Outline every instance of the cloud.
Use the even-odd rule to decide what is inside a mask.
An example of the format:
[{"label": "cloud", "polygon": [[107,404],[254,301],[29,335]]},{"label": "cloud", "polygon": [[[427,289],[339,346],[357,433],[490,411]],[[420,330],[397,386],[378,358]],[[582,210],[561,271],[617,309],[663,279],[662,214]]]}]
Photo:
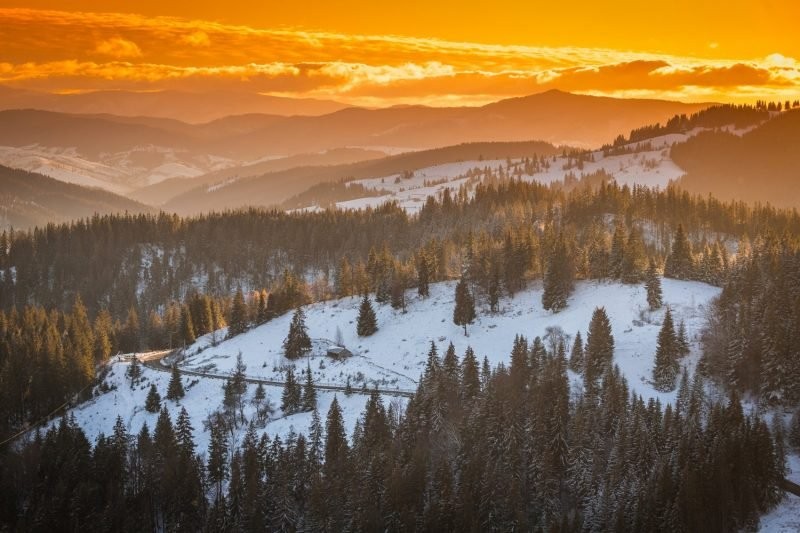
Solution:
[{"label": "cloud", "polygon": [[212,43],[207,33],[201,30],[198,30],[191,33],[181,36],[181,42],[191,46],[197,47],[201,47],[208,46]]},{"label": "cloud", "polygon": [[134,42],[120,37],[113,37],[102,41],[97,44],[95,51],[100,54],[120,59],[142,57],[142,52],[138,45]]},{"label": "cloud", "polygon": [[[328,97],[355,104],[374,105],[421,102],[432,104],[483,103],[503,97],[528,94],[552,88],[594,94],[657,97],[688,100],[732,100],[747,101],[770,95],[794,98],[800,87],[800,61],[777,53],[762,59],[726,60],[577,47],[539,47],[487,44],[387,35],[358,35],[287,28],[261,29],[196,20],[111,13],[89,13],[0,8],[0,40],[3,44],[0,83],[49,91],[113,89],[155,90],[159,89],[214,90],[219,88],[294,96]],[[145,51],[135,43],[146,43]]]}]

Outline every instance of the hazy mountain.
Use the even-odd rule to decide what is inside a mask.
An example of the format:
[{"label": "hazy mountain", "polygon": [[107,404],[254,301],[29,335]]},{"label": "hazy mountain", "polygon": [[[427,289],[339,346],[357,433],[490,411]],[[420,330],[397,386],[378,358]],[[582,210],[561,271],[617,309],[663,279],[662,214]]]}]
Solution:
[{"label": "hazy mountain", "polygon": [[316,154],[302,154],[263,161],[245,165],[230,167],[208,173],[201,176],[188,178],[171,178],[139,189],[130,193],[129,197],[150,205],[161,205],[173,198],[198,187],[211,185],[233,179],[238,179],[291,169],[299,167],[339,165],[382,158],[388,155],[380,151],[355,148],[339,148]]},{"label": "hazy mountain", "polygon": [[91,216],[96,213],[104,214],[128,212],[133,213],[144,213],[153,211],[150,207],[121,196],[105,191],[62,182],[39,174],[0,166],[0,226],[21,229],[44,225],[51,222],[62,222]]},{"label": "hazy mountain", "polygon": [[[286,116],[253,114],[231,116],[196,125],[172,119],[155,117],[128,117],[104,114],[78,115],[35,110],[0,111],[0,145],[20,149],[3,151],[0,164],[35,171],[69,182],[100,187],[126,194],[166,181],[170,183],[134,196],[158,204],[193,187],[239,177],[287,169],[291,166],[326,165],[354,161],[361,156],[314,161],[307,154],[323,154],[335,149],[354,148],[365,150],[422,150],[473,142],[509,142],[541,140],[554,144],[596,147],[643,124],[662,122],[676,114],[694,112],[705,105],[652,100],[614,99],[550,91],[526,97],[509,99],[480,107],[438,108],[411,106],[378,109],[350,108],[319,116]],[[328,178],[302,174],[308,170],[299,170],[304,188],[292,186],[264,197],[243,199],[263,204],[282,197],[285,190],[291,195]],[[265,159],[303,154],[305,159],[268,163]],[[192,184],[189,180],[210,175]]]},{"label": "hazy mountain", "polygon": [[31,108],[68,113],[89,114],[112,114],[124,116],[144,116],[169,118],[192,123],[201,123],[215,120],[226,116],[253,113],[283,115],[321,115],[343,109],[346,105],[327,100],[287,98],[244,92],[227,92],[223,91],[198,93],[169,90],[144,92],[122,91],[98,91],[69,94],[56,94],[17,89],[0,86],[0,109],[20,109]]},{"label": "hazy mountain", "polygon": [[554,146],[544,141],[504,143],[494,142],[464,144],[435,149],[405,153],[380,159],[341,165],[300,167],[237,180],[231,180],[213,185],[202,185],[172,199],[164,205],[165,209],[183,214],[250,206],[274,206],[318,183],[373,177],[381,177],[450,162],[487,159],[528,157],[534,155],[552,155],[560,151]]},{"label": "hazy mountain", "polygon": [[302,151],[317,151],[336,146],[388,146],[421,149],[452,145],[467,142],[541,140],[553,143],[585,147],[595,147],[609,141],[619,134],[645,124],[664,121],[677,114],[692,113],[708,105],[652,100],[620,99],[572,94],[554,90],[525,97],[508,99],[480,107],[435,108],[414,106],[374,109],[350,108],[319,117],[284,117],[273,120],[262,128],[222,142],[228,153],[251,152],[257,146],[267,146],[275,152],[287,154]]},{"label": "hazy mountain", "polygon": [[710,193],[721,199],[736,199],[751,202],[768,202],[779,207],[800,207],[800,110],[792,110],[781,114],[749,132],[740,136],[722,131],[711,131],[702,133],[671,149],[671,158],[687,173],[678,183],[686,190],[705,194]]}]

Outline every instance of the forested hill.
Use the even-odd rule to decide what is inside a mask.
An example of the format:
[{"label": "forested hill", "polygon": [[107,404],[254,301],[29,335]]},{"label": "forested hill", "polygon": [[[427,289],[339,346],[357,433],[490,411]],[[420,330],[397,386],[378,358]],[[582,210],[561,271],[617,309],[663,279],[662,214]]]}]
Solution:
[{"label": "forested hill", "polygon": [[59,223],[89,217],[95,214],[128,213],[133,214],[154,212],[151,208],[140,203],[106,191],[84,187],[59,181],[39,174],[10,168],[0,165],[0,226],[21,229],[43,226],[49,223]]},{"label": "forested hill", "polygon": [[315,185],[364,178],[373,178],[414,171],[423,168],[450,162],[475,160],[517,158],[536,156],[551,156],[561,151],[555,146],[543,141],[522,141],[518,142],[476,142],[400,154],[378,159],[338,165],[303,166],[241,179],[209,187],[208,183],[201,184],[173,198],[165,204],[165,209],[184,215],[195,214],[228,208],[233,209],[245,206],[267,207],[276,206]]},{"label": "forested hill", "polygon": [[671,151],[672,160],[687,172],[679,182],[681,187],[695,193],[706,194],[710,193],[721,199],[736,199],[751,202],[766,202],[783,207],[800,207],[800,110],[795,109],[782,114],[741,136],[722,131],[703,132],[681,144],[674,145]]}]

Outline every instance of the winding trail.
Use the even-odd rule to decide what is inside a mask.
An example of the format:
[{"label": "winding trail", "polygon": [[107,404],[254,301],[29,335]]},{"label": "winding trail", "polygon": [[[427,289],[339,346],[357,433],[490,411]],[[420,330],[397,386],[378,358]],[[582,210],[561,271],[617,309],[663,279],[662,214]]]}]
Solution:
[{"label": "winding trail", "polygon": [[[170,351],[151,352],[137,357],[141,363],[151,369],[163,372],[171,372],[171,368],[161,364],[161,360],[169,355],[176,352]],[[351,388],[351,392],[355,394],[370,395],[373,391],[377,391],[381,395],[401,397],[412,397],[416,391],[399,389],[375,389]],[[179,365],[178,372],[182,375],[200,377],[213,379],[226,380],[231,376],[227,374],[218,374],[182,369]],[[285,381],[270,380],[250,377],[245,377],[246,383],[261,384],[266,386],[285,387]],[[346,392],[346,387],[341,385],[326,384],[314,383],[317,390],[342,392]]]}]

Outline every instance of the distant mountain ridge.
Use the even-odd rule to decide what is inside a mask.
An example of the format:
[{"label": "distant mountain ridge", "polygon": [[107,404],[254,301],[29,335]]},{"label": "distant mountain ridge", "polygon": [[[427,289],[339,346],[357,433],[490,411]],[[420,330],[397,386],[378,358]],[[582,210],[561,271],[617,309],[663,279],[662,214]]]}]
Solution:
[{"label": "distant mountain ridge", "polygon": [[334,101],[314,99],[290,98],[244,92],[218,91],[200,93],[170,90],[141,92],[133,91],[97,91],[81,93],[58,94],[18,89],[0,85],[0,109],[24,109],[28,108],[75,114],[111,114],[130,117],[145,116],[172,119],[190,123],[204,123],[228,116],[252,113],[282,115],[320,115],[330,113],[349,106]]},{"label": "distant mountain ridge", "polygon": [[752,130],[740,136],[722,131],[711,131],[702,133],[681,144],[672,147],[671,154],[672,160],[687,172],[679,181],[679,185],[690,192],[713,195],[724,200],[734,199],[749,202],[768,202],[774,206],[800,208],[800,109],[784,112]]},{"label": "distant mountain ridge", "polygon": [[0,166],[0,226],[22,229],[45,225],[52,222],[57,223],[89,217],[95,214],[127,213],[153,213],[153,209],[140,203],[104,190],[93,189],[63,182],[35,173]]}]

